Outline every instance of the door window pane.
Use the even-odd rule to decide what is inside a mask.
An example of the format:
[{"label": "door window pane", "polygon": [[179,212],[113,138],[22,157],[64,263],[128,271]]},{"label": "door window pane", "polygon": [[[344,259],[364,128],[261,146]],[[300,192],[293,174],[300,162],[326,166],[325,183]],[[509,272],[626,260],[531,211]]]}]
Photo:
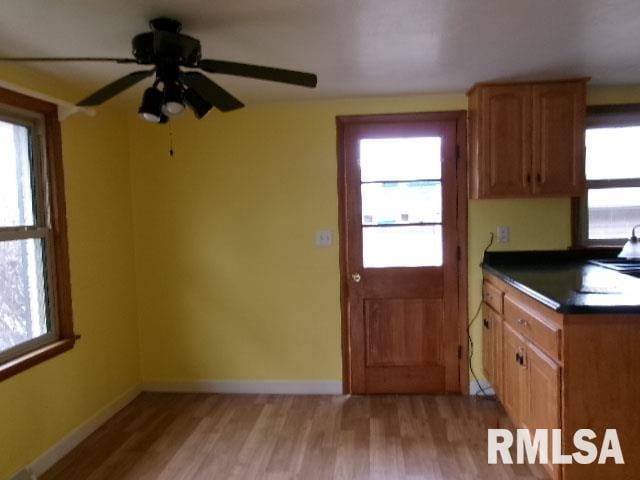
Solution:
[{"label": "door window pane", "polygon": [[607,128],[591,128],[586,130],[586,180],[613,179],[640,178],[640,126],[631,126],[629,127]]},{"label": "door window pane", "polygon": [[432,226],[414,226],[366,227],[362,228],[363,244],[363,264],[364,268],[399,267],[442,266],[443,261],[442,242],[442,228],[439,224]]},{"label": "door window pane", "polygon": [[631,230],[634,225],[640,224],[640,187],[631,187],[627,188],[612,188],[592,189],[588,191],[588,239],[627,239],[631,234]]},{"label": "door window pane", "polygon": [[30,157],[29,129],[24,126],[0,121],[0,226],[8,227],[28,225],[34,225],[34,207],[32,187],[32,177]]},{"label": "door window pane", "polygon": [[366,183],[361,185],[362,201],[362,225],[387,224],[426,223],[442,223],[442,201],[441,184],[437,181],[418,181],[416,182],[404,182]]},{"label": "door window pane", "polygon": [[386,180],[410,180],[441,179],[441,137],[410,137],[408,138],[394,138],[362,139],[359,144],[361,177],[362,182]]},{"label": "door window pane", "polygon": [[37,239],[0,241],[0,352],[50,332],[46,313],[46,298],[43,268],[42,240]]}]

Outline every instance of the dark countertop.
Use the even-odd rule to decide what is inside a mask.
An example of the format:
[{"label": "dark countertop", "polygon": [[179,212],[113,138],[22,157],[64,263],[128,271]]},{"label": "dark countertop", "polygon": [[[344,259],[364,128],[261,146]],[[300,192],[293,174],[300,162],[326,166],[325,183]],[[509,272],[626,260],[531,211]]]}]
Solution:
[{"label": "dark countertop", "polygon": [[592,264],[589,260],[615,257],[616,251],[605,251],[567,250],[562,251],[494,252],[486,252],[482,265],[484,270],[495,275],[510,285],[520,290],[556,311],[563,313],[577,314],[600,313],[633,313],[640,314],[640,279],[607,268]]}]

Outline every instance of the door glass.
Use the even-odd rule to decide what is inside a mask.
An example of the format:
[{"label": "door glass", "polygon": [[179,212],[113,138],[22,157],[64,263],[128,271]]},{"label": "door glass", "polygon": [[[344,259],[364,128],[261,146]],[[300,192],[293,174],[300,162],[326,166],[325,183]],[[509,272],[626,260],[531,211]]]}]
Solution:
[{"label": "door glass", "polygon": [[441,223],[442,219],[441,204],[441,183],[437,181],[417,181],[413,182],[379,182],[362,184],[361,188],[363,209],[362,214],[362,221],[363,225],[422,223]]},{"label": "door glass", "polygon": [[360,156],[361,182],[367,182],[385,180],[414,180],[441,179],[441,137],[411,137],[409,138],[387,138],[365,139],[360,140]]},{"label": "door glass", "polygon": [[362,202],[363,267],[368,268],[442,266],[442,222],[441,137],[408,137],[404,138],[360,139],[361,198]]}]

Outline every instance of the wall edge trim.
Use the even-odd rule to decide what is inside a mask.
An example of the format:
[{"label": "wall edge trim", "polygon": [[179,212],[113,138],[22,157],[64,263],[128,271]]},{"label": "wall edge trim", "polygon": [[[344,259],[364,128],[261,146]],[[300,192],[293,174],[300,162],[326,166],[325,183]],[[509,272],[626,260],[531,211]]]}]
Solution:
[{"label": "wall edge trim", "polygon": [[41,454],[33,461],[28,465],[27,470],[37,477],[43,474],[57,462],[122,409],[136,398],[143,391],[139,385],[128,390],[103,407],[76,428],[72,430]]},{"label": "wall edge trim", "polygon": [[306,395],[313,394],[336,395],[342,394],[342,380],[324,380],[320,381],[308,380],[293,381],[286,380],[196,380],[194,381],[150,381],[143,384],[142,390],[153,392],[191,392],[237,394],[283,394]]}]

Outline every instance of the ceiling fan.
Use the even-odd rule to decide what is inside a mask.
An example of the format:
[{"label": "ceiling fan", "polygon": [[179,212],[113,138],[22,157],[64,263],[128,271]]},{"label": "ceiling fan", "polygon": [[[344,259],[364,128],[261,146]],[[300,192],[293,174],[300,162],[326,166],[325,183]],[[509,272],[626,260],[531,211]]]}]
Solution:
[{"label": "ceiling fan", "polygon": [[222,74],[245,77],[314,88],[317,83],[317,76],[311,73],[219,60],[203,59],[199,40],[181,33],[182,23],[173,19],[161,17],[149,21],[151,31],[136,35],[132,40],[133,58],[89,57],[50,58],[40,57],[0,58],[0,61],[27,62],[96,62],[135,63],[141,65],[153,65],[151,69],[136,71],[114,81],[79,102],[77,106],[95,106],[100,105],[139,82],[155,74],[153,85],[146,89],[138,112],[145,120],[156,123],[166,123],[169,119],[182,113],[187,105],[199,120],[214,107],[224,112],[242,108],[244,104],[200,71],[183,69],[196,69],[215,74]]}]

